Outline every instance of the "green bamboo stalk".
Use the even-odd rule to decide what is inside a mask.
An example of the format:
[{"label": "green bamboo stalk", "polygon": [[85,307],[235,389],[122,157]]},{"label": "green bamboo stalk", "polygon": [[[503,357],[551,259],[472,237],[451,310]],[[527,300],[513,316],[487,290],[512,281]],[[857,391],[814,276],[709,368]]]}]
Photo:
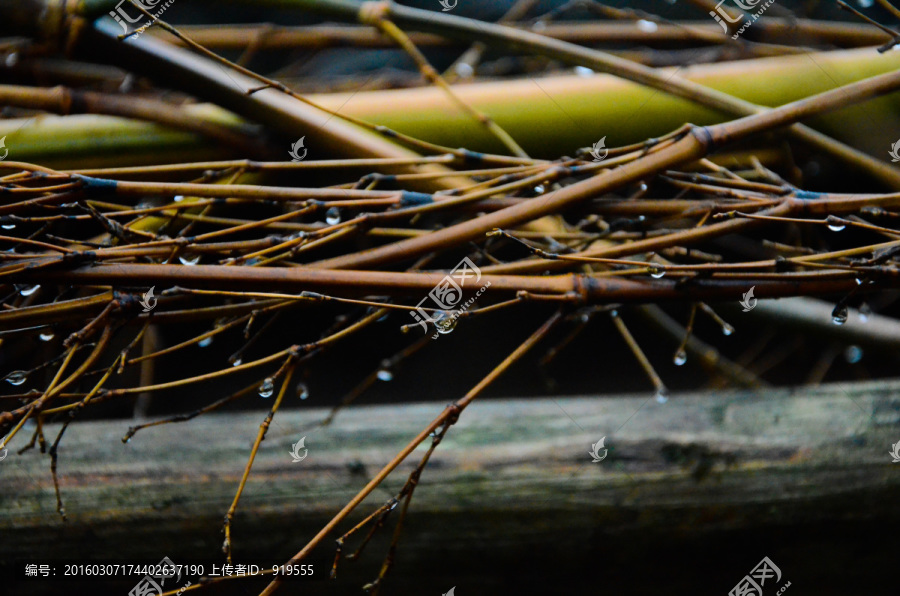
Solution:
[{"label": "green bamboo stalk", "polygon": [[227,126],[207,118],[196,118],[183,106],[149,98],[141,98],[125,95],[85,91],[59,86],[51,88],[10,85],[0,85],[0,104],[66,115],[88,113],[109,115],[154,122],[174,130],[182,130],[202,135],[220,144],[232,147],[236,151],[262,156],[272,152],[259,138],[250,135],[251,129],[245,126],[243,132],[235,129],[239,125],[234,119]]},{"label": "green bamboo stalk", "polygon": [[[608,144],[624,145],[652,138],[688,122],[705,126],[728,120],[727,114],[605,74],[590,77],[564,76],[456,85],[453,90],[468,104],[494,117],[532,156],[549,158],[570,153],[606,135]],[[878,55],[869,48],[695,66],[677,71],[686,79],[755,104],[774,107],[853,82],[900,68],[900,52]],[[343,112],[436,143],[492,153],[503,147],[464,117],[435,89],[420,88],[311,95],[313,101],[332,108],[341,106]],[[868,140],[858,132],[872,126],[873,115],[899,126],[900,97],[889,95],[809,121],[828,135],[858,144]]]},{"label": "green bamboo stalk", "polygon": [[[473,83],[455,86],[455,91],[472,105],[491,115],[533,155],[550,158],[565,154],[607,135],[610,144],[623,145],[654,137],[685,122],[706,125],[721,122],[725,115],[678,98],[652,92],[641,86],[604,75],[590,77],[556,76],[533,80]],[[223,155],[223,150],[206,145],[194,135],[168,133],[156,125],[105,117],[71,117],[69,121],[52,116],[45,116],[28,124],[41,127],[30,135],[26,120],[0,120],[0,136],[9,135],[7,143],[16,159],[67,168],[83,167],[79,151],[87,150],[89,141],[99,143],[102,153],[89,162],[96,167],[189,161],[193,151],[197,160],[205,160],[204,155]],[[684,77],[760,105],[775,106],[835,87],[835,82],[851,82],[900,68],[900,52],[881,55],[865,49],[726,63],[698,65],[684,71]],[[488,134],[462,116],[432,88],[379,91],[311,95],[314,102],[438,144],[487,152],[503,149]],[[828,134],[860,144],[869,140],[857,133],[870,125],[873,113],[891,123],[900,109],[900,98],[887,96],[810,121]],[[238,129],[243,121],[230,112],[208,103],[184,107],[190,116]],[[644,106],[638,118],[633,114],[636,105]],[[812,60],[824,70],[809,68]],[[79,127],[88,127],[81,136]]]},{"label": "green bamboo stalk", "polygon": [[[76,115],[63,117],[49,115],[38,118],[25,118],[0,120],[0,137],[7,137],[5,143],[9,150],[9,159],[38,163],[53,168],[83,169],[121,165],[174,163],[190,161],[226,159],[240,157],[234,150],[212,143],[198,134],[176,131],[154,124],[110,116]],[[226,111],[206,106],[188,107],[188,114],[204,112],[217,119],[228,115]]]}]

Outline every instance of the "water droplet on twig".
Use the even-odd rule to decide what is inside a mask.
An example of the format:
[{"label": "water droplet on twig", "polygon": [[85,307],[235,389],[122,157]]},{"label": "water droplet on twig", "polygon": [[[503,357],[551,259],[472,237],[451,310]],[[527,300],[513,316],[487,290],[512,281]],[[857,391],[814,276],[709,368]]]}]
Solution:
[{"label": "water droplet on twig", "polygon": [[259,387],[258,392],[261,398],[267,398],[271,397],[274,392],[274,381],[270,378],[266,378],[263,382]]},{"label": "water droplet on twig", "polygon": [[461,62],[455,65],[455,71],[457,75],[461,78],[471,78],[474,74],[474,68],[469,64],[465,62]]},{"label": "water droplet on twig", "polygon": [[450,313],[446,311],[437,311],[433,316],[433,321],[437,331],[441,334],[449,334],[455,329],[458,319]]},{"label": "water droplet on twig", "polygon": [[341,222],[341,214],[340,210],[336,207],[330,207],[326,212],[325,216],[325,220],[328,225],[335,225]]},{"label": "water droplet on twig", "polygon": [[846,227],[846,223],[841,219],[833,215],[829,215],[826,219],[828,229],[832,231],[837,232],[844,230]]},{"label": "water droplet on twig", "polygon": [[22,370],[18,370],[9,373],[5,378],[7,382],[15,386],[22,385],[27,379],[27,372]]},{"label": "water droplet on twig", "polygon": [[668,390],[663,387],[658,389],[655,395],[655,399],[658,403],[662,404],[667,402],[669,398]]},{"label": "water droplet on twig", "polygon": [[577,76],[582,77],[590,77],[594,75],[595,71],[589,68],[582,66],[574,66],[574,72]]},{"label": "water droplet on twig", "polygon": [[857,363],[862,359],[863,355],[863,351],[860,347],[855,345],[852,345],[847,347],[844,353],[845,358],[849,364],[853,364]]},{"label": "water droplet on twig", "polygon": [[123,79],[118,88],[118,91],[122,93],[128,93],[132,91],[134,87],[135,79],[134,74],[128,73]]},{"label": "water droplet on twig", "polygon": [[846,305],[839,304],[835,306],[832,312],[832,320],[835,325],[842,325],[847,322],[848,316],[848,309]]},{"label": "water droplet on twig", "polygon": [[872,314],[871,307],[866,303],[861,303],[858,309],[859,319],[862,324],[868,322],[869,318]]}]

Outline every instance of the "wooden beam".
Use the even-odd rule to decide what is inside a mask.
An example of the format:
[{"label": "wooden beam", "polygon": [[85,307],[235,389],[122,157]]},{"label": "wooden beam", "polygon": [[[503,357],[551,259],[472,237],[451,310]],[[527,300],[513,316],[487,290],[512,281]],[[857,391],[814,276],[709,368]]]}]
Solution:
[{"label": "wooden beam", "polygon": [[[888,450],[900,437],[900,382],[837,384],[805,389],[677,395],[662,404],[643,396],[478,401],[450,431],[422,476],[400,546],[387,593],[443,594],[453,585],[470,583],[465,594],[498,594],[527,579],[544,565],[546,577],[566,577],[573,587],[597,585],[595,572],[610,577],[628,567],[623,552],[640,558],[667,548],[661,568],[683,560],[685,540],[703,550],[730,535],[828,522],[838,537],[841,527],[897,527],[899,520],[900,465],[893,465]],[[91,556],[101,559],[171,559],[176,562],[221,559],[222,521],[234,493],[264,411],[204,415],[192,421],[142,430],[127,445],[120,442],[131,421],[84,422],[71,425],[60,447],[60,482],[69,520],[64,524],[57,515],[48,457],[35,451],[9,455],[0,465],[0,562]],[[234,523],[234,561],[281,562],[298,550],[385,462],[444,407],[440,402],[351,408],[328,427],[315,427],[327,409],[294,409],[278,413],[257,458]],[[375,577],[388,543],[383,537],[371,544],[360,562],[343,563],[337,582],[303,583],[303,594],[359,593],[359,586]],[[357,520],[391,497],[412,468],[410,461],[357,514]],[[723,581],[736,583],[765,553],[723,562]],[[605,436],[608,456],[596,464],[588,454],[591,444]],[[292,464],[291,444],[305,436],[308,457]],[[334,552],[329,545],[315,561],[324,576]],[[45,425],[48,442],[54,439],[60,424]],[[717,546],[706,558],[733,552]],[[35,583],[26,593],[42,593]]]}]

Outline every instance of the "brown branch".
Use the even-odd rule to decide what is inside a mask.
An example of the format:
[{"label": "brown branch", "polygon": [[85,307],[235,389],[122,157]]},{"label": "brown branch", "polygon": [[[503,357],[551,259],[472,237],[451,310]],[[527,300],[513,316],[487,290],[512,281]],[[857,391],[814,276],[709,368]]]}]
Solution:
[{"label": "brown branch", "polygon": [[[450,405],[422,431],[387,464],[370,481],[307,545],[291,558],[287,564],[294,564],[303,559],[385,479],[398,466],[423,442],[434,432],[441,427],[454,424],[464,409],[492,382],[546,335],[561,318],[561,313],[557,312],[465,395],[458,401]],[[272,594],[282,582],[281,578],[275,578],[259,596],[266,596]]]}]

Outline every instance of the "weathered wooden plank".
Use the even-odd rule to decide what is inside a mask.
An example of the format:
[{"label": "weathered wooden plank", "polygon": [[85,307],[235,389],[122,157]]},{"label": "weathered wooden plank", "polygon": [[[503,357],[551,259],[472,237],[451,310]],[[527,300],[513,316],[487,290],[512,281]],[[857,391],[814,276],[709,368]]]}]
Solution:
[{"label": "weathered wooden plank", "polygon": [[[676,539],[691,540],[753,530],[822,523],[897,525],[900,521],[900,465],[893,465],[888,450],[900,437],[900,382],[833,385],[795,391],[739,392],[675,396],[662,405],[645,396],[480,401],[467,410],[436,452],[417,489],[392,582],[400,592],[428,584],[428,593],[442,593],[465,578],[474,585],[467,593],[497,593],[496,579],[523,565],[548,565],[577,585],[595,555],[615,560],[601,543],[613,536],[622,548],[646,554]],[[69,521],[63,524],[56,514],[48,457],[37,453],[11,454],[0,465],[0,559],[69,557],[89,553],[99,558],[206,559],[220,558],[221,527],[263,412],[205,415],[190,422],[142,430],[129,444],[120,443],[129,421],[82,422],[71,426],[60,448],[60,478]],[[280,560],[298,550],[405,443],[441,411],[441,403],[351,408],[330,427],[315,428],[327,409],[279,413],[259,453],[235,522],[235,560]],[[347,564],[338,583],[303,584],[304,593],[351,593],[374,575],[387,543],[375,542],[360,563]],[[603,435],[610,452],[604,461],[593,464],[587,450]],[[292,464],[291,445],[305,435],[308,452],[305,460]],[[386,489],[397,490],[412,467],[409,463],[389,479]],[[390,497],[388,490],[379,490],[354,519]],[[48,438],[54,437],[59,424],[48,424]],[[753,567],[752,556],[733,565]],[[329,543],[321,557],[334,554]]]}]

